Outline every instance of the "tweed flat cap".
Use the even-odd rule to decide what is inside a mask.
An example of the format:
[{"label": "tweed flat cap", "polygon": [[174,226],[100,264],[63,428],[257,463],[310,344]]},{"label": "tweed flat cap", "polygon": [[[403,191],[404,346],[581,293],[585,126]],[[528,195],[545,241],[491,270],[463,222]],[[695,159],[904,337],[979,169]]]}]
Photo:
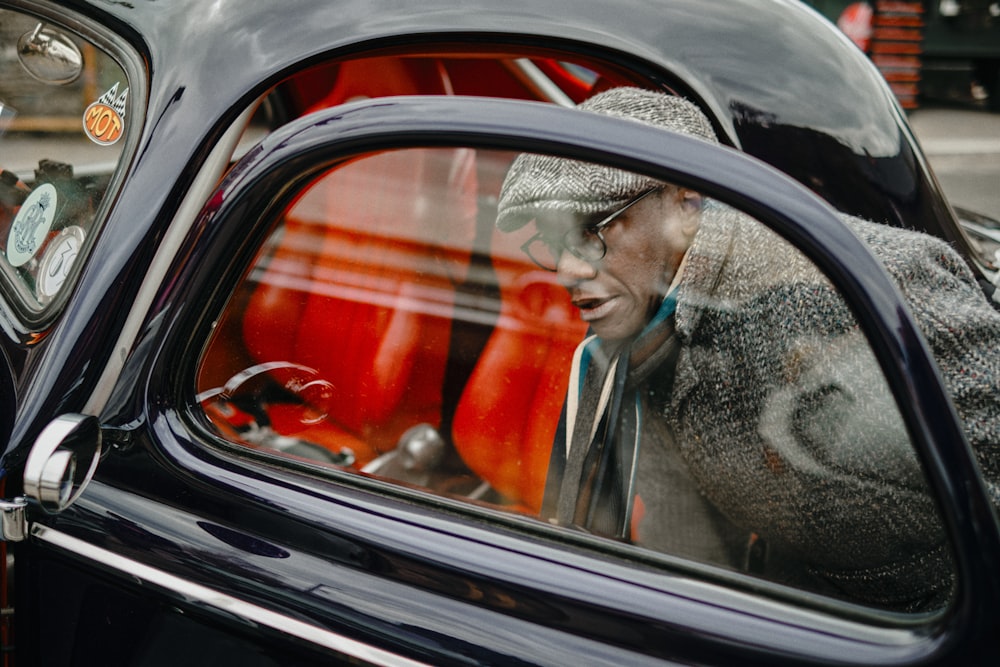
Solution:
[{"label": "tweed flat cap", "polygon": [[[583,162],[543,155],[525,153],[517,157],[509,169],[501,189],[496,226],[503,231],[513,231],[525,225],[542,212],[563,212],[585,216],[609,213],[642,191],[661,185],[658,181],[633,173]],[[680,97],[632,87],[610,89],[579,104],[578,109],[632,120],[718,143],[710,122],[697,106]]]}]

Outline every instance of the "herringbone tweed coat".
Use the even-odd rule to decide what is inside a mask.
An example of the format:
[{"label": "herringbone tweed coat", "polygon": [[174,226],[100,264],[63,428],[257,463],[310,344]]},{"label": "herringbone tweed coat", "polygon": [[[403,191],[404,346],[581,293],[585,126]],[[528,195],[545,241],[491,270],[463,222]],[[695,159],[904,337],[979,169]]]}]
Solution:
[{"label": "herringbone tweed coat", "polygon": [[[943,602],[953,585],[953,573],[945,533],[899,412],[870,349],[843,301],[809,261],[763,226],[740,214],[710,203],[691,249],[679,288],[675,324],[680,346],[672,395],[661,416],[672,425],[680,451],[703,494],[734,523],[795,554],[813,574],[851,599],[898,608],[923,609]],[[994,504],[1000,503],[1000,314],[988,303],[966,264],[948,244],[926,235],[846,217],[849,226],[879,258],[901,290],[930,347],[979,463]]]}]

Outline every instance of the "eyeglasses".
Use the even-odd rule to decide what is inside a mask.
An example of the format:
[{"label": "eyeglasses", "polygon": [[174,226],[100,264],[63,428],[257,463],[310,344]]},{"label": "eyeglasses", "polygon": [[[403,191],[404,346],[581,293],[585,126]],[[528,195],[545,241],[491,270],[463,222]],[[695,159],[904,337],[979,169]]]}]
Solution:
[{"label": "eyeglasses", "polygon": [[651,194],[661,189],[657,187],[642,192],[628,201],[621,207],[596,223],[591,225],[574,226],[559,239],[551,239],[539,232],[523,244],[521,248],[536,265],[545,270],[555,272],[563,252],[567,250],[576,257],[587,262],[595,262],[604,258],[607,252],[607,245],[602,232],[630,208]]}]

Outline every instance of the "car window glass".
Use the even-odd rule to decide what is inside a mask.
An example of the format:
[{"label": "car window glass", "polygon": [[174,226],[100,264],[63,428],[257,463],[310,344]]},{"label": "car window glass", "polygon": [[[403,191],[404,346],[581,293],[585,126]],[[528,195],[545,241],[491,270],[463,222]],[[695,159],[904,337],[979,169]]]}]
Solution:
[{"label": "car window glass", "polygon": [[[297,72],[279,84],[263,98],[244,133],[235,157],[241,156],[268,131],[301,116],[320,110],[364,99],[405,95],[451,95],[484,96],[549,102],[567,106],[575,104],[602,89],[623,85],[654,86],[650,76],[642,76],[642,66],[623,67],[594,57],[571,52],[496,45],[481,40],[472,51],[467,45],[439,42],[322,63]],[[657,74],[655,88],[670,89],[662,72]]]},{"label": "car window glass", "polygon": [[[564,525],[568,534],[584,532],[878,608],[915,611],[942,606],[952,589],[954,576],[945,534],[906,429],[873,352],[840,296],[812,263],[756,220],[688,190],[629,174],[642,195],[622,202],[566,197],[554,208],[532,209],[540,192],[500,190],[513,155],[463,148],[398,150],[357,158],[314,179],[287,207],[219,319],[198,366],[198,403],[213,431],[238,452],[297,465],[305,460],[343,480],[355,475]],[[694,234],[679,277],[666,267],[678,234]],[[636,331],[621,332],[634,306],[648,309]]]},{"label": "car window glass", "polygon": [[131,127],[133,101],[130,97],[130,83],[120,65],[96,44],[41,19],[9,10],[0,10],[0,135],[0,268],[7,288],[14,293],[21,310],[37,312],[56,299],[75,270],[79,254],[96,228],[101,206],[123,154],[124,137]]}]

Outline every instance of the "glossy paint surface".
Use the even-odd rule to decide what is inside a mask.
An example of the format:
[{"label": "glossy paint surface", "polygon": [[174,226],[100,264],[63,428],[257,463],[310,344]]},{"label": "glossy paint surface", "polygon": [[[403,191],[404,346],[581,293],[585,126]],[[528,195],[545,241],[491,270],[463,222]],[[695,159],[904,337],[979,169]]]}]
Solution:
[{"label": "glossy paint surface", "polygon": [[[529,110],[501,103],[425,107],[405,102],[297,124],[274,135],[228,180],[177,251],[174,279],[157,290],[142,330],[101,418],[115,447],[77,507],[58,517],[41,517],[46,525],[168,572],[412,659],[438,664],[635,664],[663,661],[750,665],[829,660],[856,663],[992,659],[979,653],[997,631],[998,579],[991,566],[1000,556],[994,522],[969,454],[962,441],[923,345],[882,273],[814,199],[771,174],[760,174],[738,157],[699,153],[680,138],[652,149],[645,131],[599,120],[571,123],[555,109]],[[876,328],[893,390],[907,408],[958,548],[965,589],[941,628],[872,630],[864,623],[831,625],[824,617],[763,597],[752,604],[695,577],[675,576],[668,587],[612,560],[598,570],[585,553],[548,540],[525,541],[523,526],[489,530],[469,514],[431,512],[404,496],[389,499],[363,486],[310,487],[291,473],[239,462],[197,441],[185,397],[198,341],[265,230],[236,225],[281,203],[260,198],[341,155],[400,144],[410,142],[457,143],[477,138],[501,148],[550,149],[679,178],[721,195],[733,187],[751,211],[783,228],[839,279],[863,321]],[[703,102],[730,143],[769,162],[845,210],[959,239],[957,228],[891,95],[862,54],[794,2],[652,2],[427,2],[416,5],[386,1],[266,3],[137,0],[133,2],[66,2],[64,6],[120,35],[149,67],[148,111],[130,175],[68,309],[47,338],[31,348],[4,340],[14,382],[1,393],[18,397],[3,417],[4,470],[16,472],[33,437],[57,414],[83,410],[108,359],[124,353],[113,346],[165,229],[217,140],[254,99],[299,68],[339,54],[418,43],[491,41],[597,53],[644,72]],[[262,666],[283,656],[292,664],[320,664],[324,655],[279,633],[264,634],[210,608],[189,605],[156,588],[123,586],[117,574],[34,541],[17,547],[26,582],[56,600],[53,572],[73,591],[59,621],[71,626],[101,591],[112,590],[125,601],[106,626],[95,624],[88,643],[49,631],[52,621],[41,607],[24,615],[26,654],[72,660],[75,651],[135,637],[122,662],[145,649],[127,620],[177,609],[230,641],[260,649]]]}]

